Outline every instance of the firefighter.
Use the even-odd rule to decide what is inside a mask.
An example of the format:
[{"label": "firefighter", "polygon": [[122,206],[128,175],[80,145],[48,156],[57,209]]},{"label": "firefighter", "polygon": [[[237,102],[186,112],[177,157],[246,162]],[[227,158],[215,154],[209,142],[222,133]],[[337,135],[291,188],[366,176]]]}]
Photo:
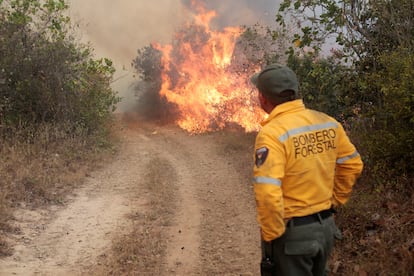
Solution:
[{"label": "firefighter", "polygon": [[338,232],[333,215],[335,207],[345,204],[349,198],[354,184],[362,171],[363,163],[359,154],[339,122],[326,114],[306,108],[299,94],[299,85],[296,74],[288,67],[278,64],[271,64],[251,77],[251,82],[257,87],[261,108],[270,115],[261,123],[262,127],[256,137],[254,158],[253,181],[257,213],[257,219],[261,229],[262,249],[261,274],[266,275],[300,276],[305,275],[325,275],[327,260],[333,248],[335,236]]}]

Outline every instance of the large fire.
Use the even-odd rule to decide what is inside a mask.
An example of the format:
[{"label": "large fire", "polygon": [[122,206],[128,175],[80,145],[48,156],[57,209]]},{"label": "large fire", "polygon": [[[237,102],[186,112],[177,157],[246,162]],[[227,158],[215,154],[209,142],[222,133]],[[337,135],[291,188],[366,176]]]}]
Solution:
[{"label": "large fire", "polygon": [[177,123],[182,128],[193,133],[198,133],[222,129],[228,126],[238,125],[247,131],[253,131],[258,129],[258,122],[263,119],[264,115],[257,103],[257,93],[249,82],[251,71],[231,69],[232,62],[237,58],[234,53],[236,43],[241,33],[241,27],[228,27],[221,31],[210,30],[209,24],[216,15],[215,11],[206,11],[202,6],[196,6],[198,14],[194,16],[192,22],[187,24],[182,31],[177,32],[173,43],[169,45],[154,44],[153,47],[162,52],[162,84],[160,95],[176,105],[179,111]]}]

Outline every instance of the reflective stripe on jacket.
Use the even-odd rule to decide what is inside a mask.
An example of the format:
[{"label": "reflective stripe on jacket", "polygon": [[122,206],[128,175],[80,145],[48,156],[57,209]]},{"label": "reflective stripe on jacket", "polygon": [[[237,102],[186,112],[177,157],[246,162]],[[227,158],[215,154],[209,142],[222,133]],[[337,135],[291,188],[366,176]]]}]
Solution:
[{"label": "reflective stripe on jacket", "polygon": [[270,241],[282,235],[285,230],[285,221],[293,217],[304,216],[328,209],[333,205],[342,205],[348,200],[353,186],[363,167],[360,156],[346,134],[341,124],[331,117],[323,113],[305,108],[302,100],[295,100],[277,106],[262,124],[262,128],[256,138],[255,148],[254,187],[257,209],[257,216],[262,232],[262,238],[266,241]]}]

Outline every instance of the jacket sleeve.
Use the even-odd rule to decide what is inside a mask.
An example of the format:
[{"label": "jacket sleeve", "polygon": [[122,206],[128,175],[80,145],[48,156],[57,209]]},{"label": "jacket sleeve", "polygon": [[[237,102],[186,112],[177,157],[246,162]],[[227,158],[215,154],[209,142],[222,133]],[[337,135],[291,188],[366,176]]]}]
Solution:
[{"label": "jacket sleeve", "polygon": [[281,180],[284,175],[284,170],[286,159],[283,146],[269,136],[260,131],[256,139],[255,150],[255,161],[253,173],[253,181],[257,211],[257,219],[261,228],[262,238],[265,241],[271,241],[281,236],[285,232],[283,198],[281,186],[282,184]]},{"label": "jacket sleeve", "polygon": [[345,132],[341,125],[338,132],[338,152],[336,162],[336,166],[334,184],[333,197],[332,202],[334,206],[337,206],[345,204],[348,201],[352,191],[353,186],[360,175],[362,171],[363,167],[363,163],[360,155],[353,144],[351,142]]}]

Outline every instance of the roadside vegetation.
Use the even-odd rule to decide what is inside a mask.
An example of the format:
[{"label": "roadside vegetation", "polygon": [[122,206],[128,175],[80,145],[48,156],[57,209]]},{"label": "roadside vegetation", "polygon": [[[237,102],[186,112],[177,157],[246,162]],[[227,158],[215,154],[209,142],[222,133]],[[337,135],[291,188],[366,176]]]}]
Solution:
[{"label": "roadside vegetation", "polygon": [[111,136],[111,123],[112,111],[119,99],[110,87],[111,78],[114,71],[111,61],[107,59],[94,59],[90,48],[77,42],[72,36],[73,32],[69,19],[64,12],[68,7],[63,0],[49,1],[0,0],[0,177],[0,256],[9,255],[12,251],[5,238],[5,233],[19,230],[11,227],[8,222],[13,218],[12,209],[21,205],[33,207],[46,203],[61,203],[74,186],[82,180],[90,169],[100,163],[100,159],[112,150],[114,141]]}]

